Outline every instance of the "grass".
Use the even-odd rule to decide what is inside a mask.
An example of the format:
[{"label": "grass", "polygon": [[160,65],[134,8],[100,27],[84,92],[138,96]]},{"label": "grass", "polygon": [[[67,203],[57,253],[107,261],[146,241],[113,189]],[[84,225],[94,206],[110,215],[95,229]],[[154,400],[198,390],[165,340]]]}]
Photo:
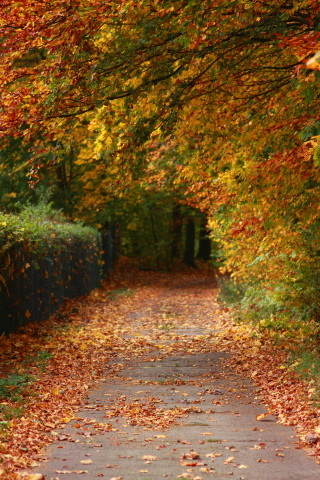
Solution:
[{"label": "grass", "polygon": [[0,399],[2,402],[0,405],[0,435],[2,439],[5,437],[6,432],[9,427],[9,422],[14,418],[18,418],[23,415],[25,410],[24,405],[25,402],[24,395],[27,391],[28,386],[35,381],[34,377],[28,374],[20,374],[14,373],[4,378],[0,379]]},{"label": "grass", "polygon": [[320,357],[318,349],[310,350],[304,350],[300,349],[296,351],[291,356],[289,369],[296,371],[299,374],[306,380],[309,382],[310,387],[309,391],[312,397],[312,400],[318,408],[320,405]]},{"label": "grass", "polygon": [[21,401],[22,395],[26,388],[29,384],[35,381],[34,377],[28,374],[18,374],[14,373],[4,378],[0,379],[0,400],[4,398],[5,399],[9,399],[16,402]]}]

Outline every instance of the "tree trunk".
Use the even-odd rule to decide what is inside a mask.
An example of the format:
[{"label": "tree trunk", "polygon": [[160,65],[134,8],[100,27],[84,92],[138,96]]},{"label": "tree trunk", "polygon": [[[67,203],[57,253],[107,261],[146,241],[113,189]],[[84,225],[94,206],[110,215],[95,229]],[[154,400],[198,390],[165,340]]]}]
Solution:
[{"label": "tree trunk", "polygon": [[187,221],[186,227],[185,238],[185,242],[184,263],[190,266],[195,267],[194,259],[195,251],[195,226],[194,221],[191,217]]},{"label": "tree trunk", "polygon": [[209,236],[210,232],[208,228],[207,227],[207,220],[208,219],[205,218],[201,219],[200,229],[199,248],[197,256],[197,258],[202,260],[206,262],[210,259],[211,253],[211,240]]},{"label": "tree trunk", "polygon": [[172,212],[171,235],[171,260],[177,259],[181,258],[181,253],[182,247],[181,249],[182,237],[182,221],[181,208],[179,204],[175,204],[173,207]]}]

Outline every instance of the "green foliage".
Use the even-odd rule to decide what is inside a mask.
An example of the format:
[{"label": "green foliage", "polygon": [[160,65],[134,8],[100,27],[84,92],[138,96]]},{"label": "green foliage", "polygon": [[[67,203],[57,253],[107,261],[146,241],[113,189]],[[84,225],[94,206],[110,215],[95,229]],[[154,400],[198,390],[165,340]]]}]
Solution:
[{"label": "green foliage", "polygon": [[223,277],[219,276],[218,279],[218,284],[219,290],[218,301],[222,302],[230,306],[234,306],[239,304],[243,298],[246,290],[244,285],[238,282],[231,278],[227,277]]},{"label": "green foliage", "polygon": [[1,400],[5,399],[9,399],[16,402],[21,400],[24,391],[29,384],[35,381],[34,377],[28,374],[20,374],[14,373],[9,376],[0,379],[0,398]]},{"label": "green foliage", "polygon": [[320,121],[316,121],[309,125],[308,125],[300,132],[299,137],[300,138],[304,141],[306,141],[313,137],[320,135]]},{"label": "green foliage", "polygon": [[54,355],[50,352],[43,350],[42,350],[38,352],[36,356],[26,358],[23,364],[27,366],[31,364],[37,366],[42,373],[45,371],[47,363],[50,358]]},{"label": "green foliage", "polygon": [[96,229],[85,226],[81,223],[71,223],[64,217],[61,212],[54,210],[51,204],[41,200],[37,205],[26,204],[22,209],[18,215],[14,214],[10,214],[0,213],[0,242],[3,251],[15,244],[23,242],[27,242],[32,251],[40,251],[50,245],[56,245],[60,247],[62,242],[70,242],[70,239],[97,243],[100,237]]},{"label": "green foliage", "polygon": [[[238,319],[252,322],[259,330],[271,333],[275,341],[286,339],[296,344],[304,340],[304,345],[312,346],[317,340],[320,333],[320,303],[319,299],[320,279],[320,266],[317,257],[306,257],[305,262],[297,263],[294,258],[289,258],[281,255],[284,268],[284,274],[281,280],[274,282],[261,279],[253,278],[252,282],[241,283],[228,279],[223,279],[220,286],[219,300],[234,308]],[[294,272],[294,276],[288,274],[289,271]]]},{"label": "green foliage", "polygon": [[307,350],[304,348],[299,348],[296,350],[291,352],[288,358],[287,362],[288,368],[297,372],[304,378],[309,382],[311,398],[319,409],[320,403],[320,355],[319,348],[317,347]]}]

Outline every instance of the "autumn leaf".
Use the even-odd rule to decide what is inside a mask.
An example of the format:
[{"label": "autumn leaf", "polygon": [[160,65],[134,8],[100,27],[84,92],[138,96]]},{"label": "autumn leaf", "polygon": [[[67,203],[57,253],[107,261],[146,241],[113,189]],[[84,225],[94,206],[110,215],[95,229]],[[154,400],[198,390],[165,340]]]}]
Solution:
[{"label": "autumn leaf", "polygon": [[267,416],[271,415],[271,412],[267,412],[269,413],[260,414],[256,415],[256,420],[259,421],[264,420]]},{"label": "autumn leaf", "polygon": [[200,457],[199,453],[194,451],[189,451],[191,452],[187,452],[183,454],[181,458],[184,459],[190,460],[199,459]]},{"label": "autumn leaf", "polygon": [[224,464],[229,464],[234,460],[235,460],[236,457],[230,456],[232,457],[228,457],[224,462]]}]

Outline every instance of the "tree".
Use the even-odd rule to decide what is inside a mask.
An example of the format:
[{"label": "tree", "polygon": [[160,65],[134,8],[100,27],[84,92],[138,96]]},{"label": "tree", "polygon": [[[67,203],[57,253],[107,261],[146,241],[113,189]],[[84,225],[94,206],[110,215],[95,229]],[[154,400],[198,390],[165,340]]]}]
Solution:
[{"label": "tree", "polygon": [[[208,0],[174,0],[166,1],[126,0],[104,3],[99,0],[52,0],[48,3],[26,1],[22,3],[4,0],[0,14],[2,32],[0,78],[3,95],[0,101],[1,135],[5,144],[9,136],[30,142],[33,183],[43,176],[39,169],[58,176],[57,185],[65,192],[84,192],[82,205],[76,212],[84,218],[106,219],[110,211],[104,206],[131,196],[148,216],[156,249],[160,243],[153,207],[155,198],[171,194],[167,216],[169,230],[173,206],[177,201],[201,209],[209,218],[209,224],[223,245],[226,258],[225,268],[242,281],[260,282],[260,288],[275,293],[281,291],[294,302],[308,290],[303,287],[312,268],[317,272],[319,225],[318,202],[320,151],[320,136],[318,106],[319,94],[320,6],[315,0],[292,1]],[[314,280],[307,302],[316,295],[317,284]],[[170,245],[174,254],[179,244],[174,240]],[[295,282],[298,271],[299,289]]]}]

